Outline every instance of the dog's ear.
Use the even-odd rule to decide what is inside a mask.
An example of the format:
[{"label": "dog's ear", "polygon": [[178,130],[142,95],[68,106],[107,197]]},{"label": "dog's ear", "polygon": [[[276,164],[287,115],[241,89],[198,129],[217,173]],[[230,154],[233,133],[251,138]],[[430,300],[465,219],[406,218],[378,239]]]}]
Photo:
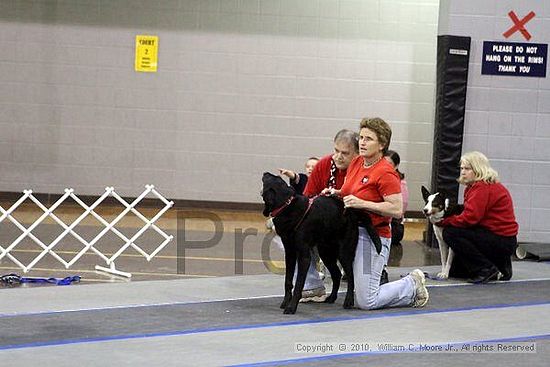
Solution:
[{"label": "dog's ear", "polygon": [[263,215],[267,218],[273,209],[273,208],[275,193],[273,189],[268,189],[262,192],[262,197],[264,202],[264,206]]},{"label": "dog's ear", "polygon": [[262,176],[262,180],[265,184],[265,182],[273,179],[280,176],[278,176],[273,174],[269,172],[264,172]]},{"label": "dog's ear", "polygon": [[444,189],[443,189],[439,191],[439,193],[440,197],[447,203],[446,206],[447,207],[450,205],[456,205],[458,201],[458,199],[455,194],[448,190]]},{"label": "dog's ear", "polygon": [[425,202],[427,202],[429,195],[430,197],[430,191],[429,193],[428,189],[424,186],[421,187],[422,196]]},{"label": "dog's ear", "polygon": [[453,196],[454,196],[449,190],[445,189],[441,189],[439,192],[440,196],[444,199],[447,200],[451,199],[449,200],[453,201]]},{"label": "dog's ear", "polygon": [[449,201],[449,205],[457,205],[458,201],[458,197],[454,194],[447,192],[445,195],[445,199]]}]

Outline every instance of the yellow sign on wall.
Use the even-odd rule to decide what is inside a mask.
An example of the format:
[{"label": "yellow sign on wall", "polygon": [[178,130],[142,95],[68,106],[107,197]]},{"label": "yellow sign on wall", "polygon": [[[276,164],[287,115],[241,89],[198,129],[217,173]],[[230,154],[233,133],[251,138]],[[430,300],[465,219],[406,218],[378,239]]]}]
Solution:
[{"label": "yellow sign on wall", "polygon": [[146,72],[157,72],[158,43],[158,36],[142,35],[136,35],[135,63],[135,71]]}]

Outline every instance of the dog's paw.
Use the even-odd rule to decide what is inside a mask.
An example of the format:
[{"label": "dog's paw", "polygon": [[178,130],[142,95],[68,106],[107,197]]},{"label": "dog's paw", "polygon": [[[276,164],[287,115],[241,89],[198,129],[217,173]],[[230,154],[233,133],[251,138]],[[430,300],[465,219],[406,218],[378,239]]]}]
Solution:
[{"label": "dog's paw", "polygon": [[343,307],[345,309],[352,309],[354,306],[354,302],[352,301],[350,302],[344,302]]},{"label": "dog's paw", "polygon": [[352,309],[354,306],[354,301],[353,297],[349,298],[347,296],[343,304],[343,308],[346,309]]},{"label": "dog's paw", "polygon": [[337,295],[332,296],[332,295],[328,296],[324,301],[324,303],[329,303],[331,304],[335,302],[337,298]]},{"label": "dog's paw", "polygon": [[285,309],[289,304],[292,298],[291,293],[287,293],[285,292],[286,295],[285,295],[281,304],[280,303],[280,308],[283,309]]},{"label": "dog's paw", "polygon": [[284,310],[283,314],[295,314],[296,312],[296,308],[298,307],[287,306]]},{"label": "dog's paw", "polygon": [[448,279],[449,275],[447,272],[440,272],[437,274],[437,278],[443,280]]}]

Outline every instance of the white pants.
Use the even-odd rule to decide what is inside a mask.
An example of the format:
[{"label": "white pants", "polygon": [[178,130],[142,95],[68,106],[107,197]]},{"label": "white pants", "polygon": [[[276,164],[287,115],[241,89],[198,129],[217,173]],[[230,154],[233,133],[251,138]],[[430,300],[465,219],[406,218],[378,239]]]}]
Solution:
[{"label": "white pants", "polygon": [[390,250],[391,238],[387,238],[381,237],[382,245],[382,249],[380,254],[376,253],[376,249],[365,228],[359,227],[359,237],[353,266],[355,289],[355,306],[362,309],[376,309],[388,307],[410,306],[415,298],[415,282],[410,276],[379,286],[381,273],[388,260]]},{"label": "white pants", "polygon": [[[311,250],[311,260],[310,265],[307,272],[303,290],[310,290],[322,287],[324,286],[324,283],[316,269],[316,257]],[[282,251],[284,251],[284,247],[281,240],[280,236],[276,235],[273,239],[272,242],[276,244]],[[296,282],[298,267],[296,263],[296,265],[293,280],[293,284],[297,283]]]},{"label": "white pants", "polygon": [[[318,288],[324,287],[324,282],[320,277],[318,272],[316,268],[317,257],[312,250],[310,250],[311,254],[311,258],[310,265],[307,272],[303,290],[310,290]],[[296,283],[298,268],[298,264],[296,264],[293,280],[294,286]]]}]

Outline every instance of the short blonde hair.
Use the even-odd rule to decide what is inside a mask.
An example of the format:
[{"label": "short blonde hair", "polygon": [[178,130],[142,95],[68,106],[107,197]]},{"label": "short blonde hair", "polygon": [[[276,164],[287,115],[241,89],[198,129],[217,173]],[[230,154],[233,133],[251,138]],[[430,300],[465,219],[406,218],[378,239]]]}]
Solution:
[{"label": "short blonde hair", "polygon": [[[465,164],[469,165],[474,173],[474,181],[483,181],[487,183],[494,183],[499,181],[498,172],[490,166],[489,159],[482,153],[477,151],[473,151],[464,154],[460,160],[461,165]],[[466,183],[459,177],[458,182],[462,184]]]},{"label": "short blonde hair", "polygon": [[360,129],[366,128],[374,132],[377,136],[378,140],[384,147],[382,153],[385,155],[389,148],[391,140],[392,132],[391,128],[387,122],[380,118],[376,117],[374,118],[363,118],[360,124]]}]

